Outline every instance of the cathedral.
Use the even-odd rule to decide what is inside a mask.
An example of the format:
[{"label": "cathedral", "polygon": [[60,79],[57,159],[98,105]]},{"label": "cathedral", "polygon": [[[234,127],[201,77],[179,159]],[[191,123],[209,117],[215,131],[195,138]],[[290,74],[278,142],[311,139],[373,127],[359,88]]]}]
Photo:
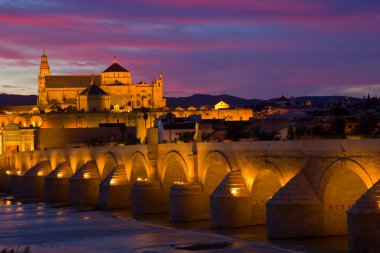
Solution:
[{"label": "cathedral", "polygon": [[137,84],[132,83],[131,73],[126,69],[117,63],[116,57],[114,57],[113,63],[99,75],[51,75],[48,59],[44,49],[41,57],[40,68],[38,79],[38,107],[46,107],[54,105],[62,108],[73,107],[80,111],[90,112],[114,110],[115,109],[128,111],[132,109],[145,107],[146,108],[162,108],[166,106],[166,100],[163,96],[163,78],[161,73],[152,83],[141,82]]}]

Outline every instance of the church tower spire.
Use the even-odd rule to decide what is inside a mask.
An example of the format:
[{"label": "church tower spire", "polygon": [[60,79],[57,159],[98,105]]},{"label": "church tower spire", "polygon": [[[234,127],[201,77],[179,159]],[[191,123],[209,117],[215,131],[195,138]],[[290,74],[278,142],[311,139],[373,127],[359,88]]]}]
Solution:
[{"label": "church tower spire", "polygon": [[50,67],[48,62],[48,58],[46,54],[45,53],[45,49],[43,49],[43,53],[41,57],[40,64],[40,70],[39,77],[43,77],[51,75],[50,74]]},{"label": "church tower spire", "polygon": [[45,82],[46,84],[45,78],[46,76],[50,76],[50,67],[48,62],[48,58],[45,52],[45,49],[43,49],[43,53],[41,57],[40,64],[40,69],[38,77],[38,96],[39,94],[38,100],[38,104],[45,104],[47,103],[45,93]]}]

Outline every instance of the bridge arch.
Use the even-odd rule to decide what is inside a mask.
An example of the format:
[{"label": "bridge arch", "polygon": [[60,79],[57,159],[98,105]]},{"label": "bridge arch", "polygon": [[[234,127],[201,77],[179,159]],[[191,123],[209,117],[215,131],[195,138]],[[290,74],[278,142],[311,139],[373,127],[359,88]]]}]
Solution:
[{"label": "bridge arch", "polygon": [[135,151],[137,152],[133,153],[130,159],[130,174],[127,170],[127,174],[129,177],[129,182],[132,184],[140,178],[143,179],[147,179],[148,177],[148,162],[144,154],[139,151]]},{"label": "bridge arch", "polygon": [[363,166],[358,162],[350,158],[338,158],[332,162],[324,169],[318,188],[318,197],[322,200],[323,206],[323,217],[326,234],[331,235],[347,234],[347,221],[346,212],[373,184],[372,180]]},{"label": "bridge arch", "polygon": [[201,175],[200,180],[204,187],[204,190],[207,195],[210,195],[230,171],[234,171],[230,161],[227,157],[226,154],[219,150],[215,150],[208,153],[205,158],[202,162],[202,171]]},{"label": "bridge arch", "polygon": [[269,160],[265,159],[263,160],[259,160],[256,164],[252,165],[255,167],[255,174],[253,178],[252,182],[247,182],[250,190],[251,195],[252,199],[252,211],[254,212],[253,217],[253,224],[257,225],[260,224],[266,224],[266,208],[265,204],[281,187],[285,185],[285,180],[280,169],[277,164]]},{"label": "bridge arch", "polygon": [[69,154],[68,155],[68,160],[73,171],[74,174],[79,168],[80,168],[88,161],[92,159],[88,157],[80,151],[77,152],[73,152]]},{"label": "bridge arch", "polygon": [[[118,164],[117,158],[115,154],[111,151],[106,151],[108,152],[105,152],[103,156],[104,156],[105,162],[104,160],[104,165],[101,170],[100,173],[102,179],[106,178],[107,176]],[[98,167],[100,171],[100,167],[98,165]]]},{"label": "bridge arch", "polygon": [[169,193],[171,185],[175,182],[188,182],[189,170],[185,160],[179,152],[174,150],[171,150],[166,154],[162,164],[161,179],[162,184],[165,192]]},{"label": "bridge arch", "polygon": [[16,116],[13,120],[13,122],[17,124],[21,127],[25,127],[27,126],[27,122],[25,118],[21,116]]},{"label": "bridge arch", "polygon": [[35,127],[41,127],[43,125],[43,121],[41,117],[39,116],[32,116],[30,119],[30,125],[34,126]]}]

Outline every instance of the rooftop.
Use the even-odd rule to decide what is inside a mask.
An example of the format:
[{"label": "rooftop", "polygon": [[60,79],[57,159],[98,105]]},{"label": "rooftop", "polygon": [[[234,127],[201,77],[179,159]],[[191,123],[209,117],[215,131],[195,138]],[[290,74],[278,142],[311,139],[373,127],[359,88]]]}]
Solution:
[{"label": "rooftop", "polygon": [[98,86],[94,84],[89,85],[84,91],[83,91],[78,95],[82,95],[110,95],[107,93]]},{"label": "rooftop", "polygon": [[[45,77],[46,83],[46,88],[83,88],[87,87],[89,83],[91,83],[92,79],[92,75],[55,75],[57,76],[51,75],[53,76],[47,76]],[[95,85],[101,85],[101,75],[94,75],[93,77],[93,81]]]}]

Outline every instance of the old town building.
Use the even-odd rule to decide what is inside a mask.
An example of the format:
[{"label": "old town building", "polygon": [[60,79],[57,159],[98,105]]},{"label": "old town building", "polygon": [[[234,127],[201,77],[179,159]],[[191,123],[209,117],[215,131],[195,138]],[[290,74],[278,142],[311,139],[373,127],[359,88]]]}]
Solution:
[{"label": "old town building", "polygon": [[[166,100],[163,96],[163,77],[161,73],[152,83],[141,82],[137,84],[133,83],[130,71],[118,64],[116,57],[110,66],[100,74],[96,75],[52,75],[48,61],[48,58],[44,51],[41,57],[39,74],[38,79],[38,106],[45,106],[58,105],[63,108],[70,106],[75,106],[86,111],[92,111],[100,108],[109,110],[111,107],[120,106],[134,108],[161,108],[166,106]],[[90,85],[98,86],[90,89],[95,89],[104,95],[109,94],[109,107],[106,100],[108,99],[103,96],[102,98],[92,99],[91,103],[80,104],[80,97]],[[87,108],[87,104],[92,106],[91,108]],[[85,101],[89,101],[86,97]]]}]

